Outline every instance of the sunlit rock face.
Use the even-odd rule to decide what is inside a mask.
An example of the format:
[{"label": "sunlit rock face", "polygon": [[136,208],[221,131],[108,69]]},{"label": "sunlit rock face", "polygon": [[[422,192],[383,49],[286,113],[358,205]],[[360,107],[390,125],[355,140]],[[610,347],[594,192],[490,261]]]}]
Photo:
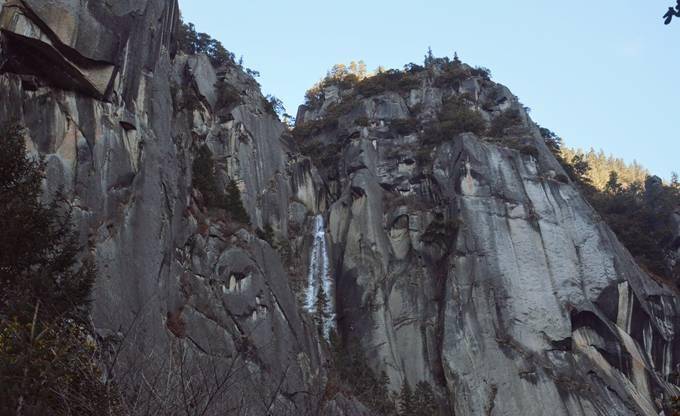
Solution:
[{"label": "sunlit rock face", "polygon": [[[336,280],[339,330],[345,338],[356,338],[368,353],[373,368],[386,371],[395,391],[407,380],[411,386],[423,380],[437,386],[442,409],[447,415],[659,415],[663,401],[678,394],[677,368],[680,361],[679,323],[680,302],[676,291],[644,274],[571,182],[544,143],[538,129],[509,89],[478,76],[470,76],[453,87],[440,86],[443,69],[436,66],[420,73],[414,87],[365,95],[360,91],[334,89],[327,94],[333,105],[324,102],[300,108],[298,126],[320,119],[337,117],[337,127],[304,139],[341,149],[337,167],[319,165],[331,195],[329,226]],[[459,97],[492,127],[493,121],[509,110],[517,114],[515,124],[499,135],[465,133],[447,135],[435,143],[426,143],[427,127],[435,123],[444,101]],[[414,122],[416,126],[404,132],[405,121]]]}]

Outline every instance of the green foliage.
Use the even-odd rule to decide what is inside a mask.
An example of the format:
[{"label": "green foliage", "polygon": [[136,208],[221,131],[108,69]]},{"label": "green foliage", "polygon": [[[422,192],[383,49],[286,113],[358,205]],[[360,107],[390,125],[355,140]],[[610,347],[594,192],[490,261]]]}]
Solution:
[{"label": "green foliage", "polygon": [[192,165],[192,186],[200,192],[206,207],[218,209],[224,209],[231,219],[239,223],[249,225],[250,219],[243,205],[239,188],[234,180],[230,180],[226,188],[226,192],[222,192],[218,184],[216,176],[216,169],[210,148],[204,144],[198,148],[197,154]]},{"label": "green foliage", "polygon": [[324,327],[327,320],[331,317],[328,311],[328,298],[323,286],[319,286],[319,288],[315,302],[314,320],[317,326],[318,333],[323,336]]},{"label": "green foliage", "polygon": [[481,136],[484,133],[486,126],[485,122],[480,113],[468,107],[463,97],[453,96],[444,102],[439,117],[439,122],[426,127],[423,137],[424,144],[438,144],[451,139],[460,134],[466,132],[471,132]]},{"label": "green foliage", "polygon": [[488,68],[482,67],[476,67],[472,69],[471,74],[473,76],[481,77],[482,78],[486,80],[490,80],[491,78],[491,72]]},{"label": "green foliage", "polygon": [[206,33],[197,32],[193,24],[181,22],[180,26],[176,35],[178,47],[181,51],[191,55],[195,54],[204,53],[207,55],[213,65],[217,67],[225,65],[235,65],[235,55],[227,50],[220,41],[214,39]]},{"label": "green foliage", "polygon": [[331,118],[325,117],[317,120],[313,120],[302,123],[298,123],[293,130],[292,133],[294,137],[299,143],[303,143],[308,139],[330,130],[337,128],[338,124],[338,118]]},{"label": "green foliage", "polygon": [[216,178],[216,168],[212,157],[212,153],[206,144],[204,144],[199,147],[192,166],[192,186],[200,192],[207,207],[214,208],[219,207],[222,202],[222,196]]},{"label": "green foliage", "polygon": [[561,138],[557,134],[546,128],[539,126],[538,125],[540,133],[543,138],[546,145],[553,155],[557,157],[560,161],[562,158],[562,150],[563,142]]},{"label": "green foliage", "polygon": [[418,131],[418,121],[414,118],[408,118],[406,119],[398,119],[392,120],[391,125],[392,129],[399,135],[409,135]]},{"label": "green foliage", "polygon": [[75,319],[78,308],[87,304],[89,293],[95,277],[94,267],[88,263],[79,266],[78,257],[81,250],[71,224],[71,207],[65,199],[58,194],[50,204],[45,205],[39,200],[45,166],[43,162],[26,156],[26,150],[20,128],[16,126],[4,127],[0,135],[0,221],[0,304],[4,305],[2,312],[23,316],[33,310],[37,299],[45,304],[41,318],[47,318],[53,315],[67,315]]},{"label": "green foliage", "polygon": [[611,172],[610,177],[603,191],[592,190],[586,193],[591,203],[617,235],[620,240],[642,266],[656,275],[675,279],[678,284],[680,275],[677,271],[669,270],[665,260],[667,252],[673,245],[672,218],[676,207],[680,206],[680,186],[655,183],[652,179],[648,179],[644,187],[638,182],[625,186],[619,183],[617,172]]},{"label": "green foliage", "polygon": [[621,159],[611,155],[607,155],[601,150],[597,152],[592,148],[587,152],[579,149],[575,150],[570,148],[562,147],[561,152],[563,158],[570,162],[575,159],[585,162],[589,168],[586,175],[592,184],[599,190],[603,190],[609,178],[610,172],[614,171],[617,172],[619,182],[627,186],[636,182],[643,183],[649,174],[645,168],[636,162],[628,163]]},{"label": "green foliage", "polygon": [[491,125],[489,129],[489,136],[499,138],[504,136],[506,129],[510,127],[519,125],[522,123],[522,119],[518,110],[514,109],[508,109],[492,120]]},{"label": "green foliage", "polygon": [[333,369],[341,381],[349,387],[352,394],[374,412],[379,415],[391,416],[396,415],[396,406],[390,398],[388,389],[389,379],[383,371],[379,376],[370,367],[363,351],[357,340],[351,340],[344,346],[336,333],[332,332],[330,336]]},{"label": "green foliage", "polygon": [[430,223],[421,237],[421,241],[427,244],[437,244],[446,249],[450,249],[453,245],[456,239],[458,231],[460,227],[460,221],[453,219],[445,220],[443,215],[438,214],[432,222]]},{"label": "green foliage", "polygon": [[465,132],[471,132],[480,135],[484,132],[486,126],[482,117],[477,111],[470,109],[462,98],[456,97],[452,97],[444,102],[440,115],[440,123],[443,130],[450,136]]},{"label": "green foliage", "polygon": [[[674,250],[679,242],[673,241],[673,217],[676,207],[680,206],[680,185],[676,180],[667,185],[651,177],[647,177],[643,186],[642,182],[636,179],[628,183],[623,182],[621,178],[626,177],[628,181],[639,176],[647,170],[636,164],[630,166],[612,157],[605,157],[603,153],[595,154],[594,150],[587,154],[565,150],[558,158],[571,179],[578,184],[584,195],[616,234],[618,238],[643,268],[659,277],[673,280],[676,284],[680,284],[680,268],[670,269],[665,260],[669,250]],[[612,168],[608,173],[607,178],[603,181],[600,173],[594,175],[590,161],[600,164],[599,171],[605,166]]]},{"label": "green foliage", "polygon": [[430,384],[425,381],[421,381],[416,385],[416,389],[414,393],[414,401],[415,409],[414,416],[434,416],[437,412],[438,407],[433,390]]},{"label": "green foliage", "polygon": [[268,113],[277,117],[281,117],[286,111],[282,101],[276,97],[272,95],[267,95],[264,101],[264,105],[265,109]]},{"label": "green foliage", "polygon": [[257,237],[267,242],[271,247],[275,247],[275,238],[274,231],[270,224],[266,224],[264,228],[265,229],[257,228],[256,233]]},{"label": "green foliage", "polygon": [[93,415],[112,407],[114,402],[101,379],[97,364],[94,358],[95,346],[87,321],[87,307],[96,272],[92,262],[80,259],[81,249],[71,223],[71,205],[58,194],[51,203],[45,204],[40,201],[45,166],[43,162],[27,156],[21,129],[17,126],[5,126],[0,133],[0,259],[0,387],[0,414],[72,414]]},{"label": "green foliage", "polygon": [[370,77],[363,79],[356,87],[356,92],[365,97],[381,94],[390,91],[403,92],[420,87],[421,82],[417,75],[413,73],[396,70],[386,70],[378,73]]},{"label": "green foliage", "polygon": [[431,386],[428,382],[422,381],[417,384],[415,391],[412,390],[408,382],[404,381],[398,399],[399,415],[406,416],[435,416],[438,412],[438,408],[435,396]]},{"label": "green foliage", "polygon": [[231,109],[241,103],[241,96],[238,90],[234,87],[223,80],[219,80],[216,84],[217,96],[216,109]]},{"label": "green foliage", "polygon": [[539,155],[539,151],[538,150],[535,146],[531,145],[525,145],[520,148],[520,153],[526,155],[531,156],[535,159],[538,159]]},{"label": "green foliage", "polygon": [[301,146],[300,150],[303,154],[311,158],[317,166],[326,167],[335,166],[342,151],[342,145],[339,143],[331,143],[327,144],[321,143],[311,143]]},{"label": "green foliage", "polygon": [[456,89],[460,87],[462,81],[463,81],[471,76],[471,72],[467,70],[460,64],[451,63],[445,66],[443,71],[434,81],[434,86],[440,88],[452,88]]},{"label": "green foliage", "polygon": [[232,220],[242,224],[250,224],[250,218],[242,203],[241,194],[236,181],[232,179],[229,182],[226,189],[226,194],[224,200],[224,207]]},{"label": "green foliage", "polygon": [[370,121],[369,120],[367,117],[359,117],[355,119],[354,122],[357,126],[364,127],[370,126],[369,125]]},{"label": "green foliage", "polygon": [[398,400],[399,410],[400,415],[406,415],[410,416],[415,414],[416,409],[414,396],[408,381],[407,381],[402,384],[402,388],[400,392]]}]

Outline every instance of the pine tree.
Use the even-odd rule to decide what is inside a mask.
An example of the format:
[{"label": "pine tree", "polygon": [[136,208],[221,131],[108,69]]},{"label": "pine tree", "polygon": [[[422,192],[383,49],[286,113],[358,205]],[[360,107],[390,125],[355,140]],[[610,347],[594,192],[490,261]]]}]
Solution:
[{"label": "pine tree", "polygon": [[416,411],[415,402],[414,396],[408,381],[404,381],[402,385],[401,391],[398,398],[399,412],[400,416],[414,416]]},{"label": "pine tree", "polygon": [[71,223],[71,205],[58,193],[51,203],[46,204],[40,201],[45,165],[43,161],[27,156],[21,129],[11,125],[0,132],[0,245],[0,387],[0,414],[75,414],[88,415],[99,414],[110,403],[93,357],[95,352],[87,319],[87,307],[91,290],[95,277],[95,269],[92,262],[81,259],[81,248]]},{"label": "pine tree", "polygon": [[427,53],[424,58],[424,66],[427,67],[432,66],[430,65],[434,64],[435,59],[431,47],[428,47],[428,49]]},{"label": "pine tree", "polygon": [[200,192],[207,207],[218,207],[220,203],[220,194],[215,175],[215,167],[211,152],[208,146],[204,144],[198,148],[197,154],[192,165],[192,186]]},{"label": "pine tree", "polygon": [[315,308],[314,319],[316,323],[319,334],[323,334],[325,324],[330,317],[328,310],[328,299],[326,294],[321,284],[317,293],[315,304]]},{"label": "pine tree", "polygon": [[414,416],[432,416],[436,414],[437,410],[437,406],[435,396],[431,386],[428,382],[422,381],[417,384],[414,395],[415,409]]},{"label": "pine tree", "polygon": [[619,177],[617,171],[611,171],[607,182],[604,188],[604,192],[612,194],[616,194],[621,192],[623,190],[622,186],[619,182]]},{"label": "pine tree", "polygon": [[243,205],[241,198],[241,194],[236,181],[232,179],[228,184],[225,197],[225,208],[231,219],[242,224],[250,224],[250,219],[248,214]]}]

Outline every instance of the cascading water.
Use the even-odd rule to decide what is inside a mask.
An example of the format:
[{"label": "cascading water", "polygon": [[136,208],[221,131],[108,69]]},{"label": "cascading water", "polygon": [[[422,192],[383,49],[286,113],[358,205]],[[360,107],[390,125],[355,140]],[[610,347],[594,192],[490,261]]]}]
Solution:
[{"label": "cascading water", "polygon": [[324,324],[324,333],[327,337],[334,325],[335,315],[334,290],[329,271],[329,260],[327,251],[324,219],[322,215],[317,215],[315,219],[314,234],[314,240],[310,258],[306,302],[306,308],[310,313],[317,314],[317,300],[319,293],[321,287],[326,296],[326,305],[325,312],[326,318]]}]

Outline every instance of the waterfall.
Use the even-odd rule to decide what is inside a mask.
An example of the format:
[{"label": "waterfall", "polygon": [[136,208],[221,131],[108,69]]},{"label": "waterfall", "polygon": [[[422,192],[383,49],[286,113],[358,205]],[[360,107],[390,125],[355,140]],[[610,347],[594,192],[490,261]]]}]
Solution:
[{"label": "waterfall", "polygon": [[334,290],[329,271],[329,260],[327,251],[324,219],[322,215],[317,215],[315,219],[314,232],[314,239],[310,259],[306,299],[306,308],[311,314],[316,314],[316,302],[319,288],[322,287],[327,299],[326,314],[327,318],[324,324],[324,332],[327,337],[334,325],[335,315],[335,297]]}]

